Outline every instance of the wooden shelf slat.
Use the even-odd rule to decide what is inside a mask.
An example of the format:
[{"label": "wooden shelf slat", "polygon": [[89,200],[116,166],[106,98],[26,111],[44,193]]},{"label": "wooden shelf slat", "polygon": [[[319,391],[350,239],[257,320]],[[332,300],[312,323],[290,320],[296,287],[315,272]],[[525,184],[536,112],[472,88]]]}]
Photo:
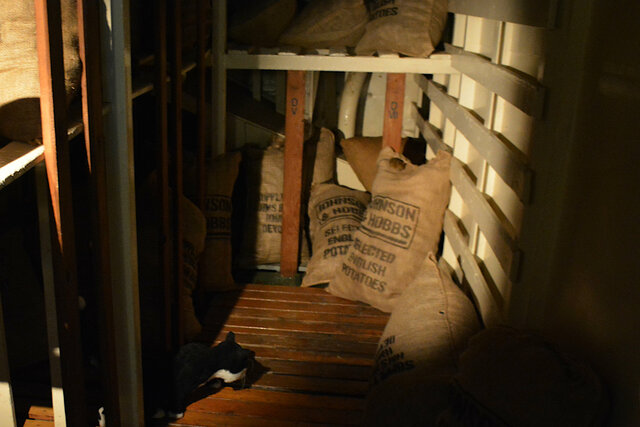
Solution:
[{"label": "wooden shelf slat", "polygon": [[232,399],[247,402],[277,403],[285,405],[293,405],[300,407],[321,408],[351,410],[362,410],[364,402],[360,399],[341,396],[314,395],[295,393],[271,391],[247,389],[235,390],[226,387],[211,397],[217,398]]},{"label": "wooden shelf slat", "polygon": [[310,302],[268,300],[259,298],[241,297],[237,299],[228,298],[226,299],[215,299],[210,306],[223,307],[232,307],[253,308],[267,310],[274,310],[272,309],[291,311],[311,311],[317,314],[325,313],[350,315],[357,316],[361,318],[368,317],[379,317],[378,310],[371,307],[355,306],[344,304],[333,304]]},{"label": "wooden shelf slat", "polygon": [[353,325],[357,326],[364,325],[379,326],[383,327],[386,323],[387,319],[383,317],[373,317],[375,316],[363,317],[332,313],[323,313],[320,317],[317,313],[306,311],[274,310],[239,307],[235,306],[230,312],[219,312],[218,319],[222,316],[227,316],[241,318],[270,319],[275,317],[279,319],[313,323],[334,323],[344,325]]},{"label": "wooden shelf slat", "polygon": [[516,239],[516,233],[512,225],[501,220],[483,193],[480,192],[465,169],[462,163],[454,157],[451,164],[451,180],[470,212],[492,249],[506,274],[512,277],[517,270],[520,257],[520,252]]},{"label": "wooden shelf slat", "polygon": [[504,314],[501,309],[502,305],[499,295],[492,291],[483,274],[477,262],[475,257],[471,252],[466,243],[456,217],[449,209],[445,214],[444,227],[446,238],[460,258],[460,263],[466,279],[471,287],[474,299],[486,327],[489,327],[501,324],[503,319]]},{"label": "wooden shelf slat", "polygon": [[525,156],[508,142],[503,140],[494,132],[484,126],[477,116],[462,106],[442,88],[431,80],[427,80],[424,76],[415,76],[416,81],[430,99],[469,141],[503,180],[515,193],[521,201],[526,202],[529,198],[531,179],[531,172],[527,165]]},{"label": "wooden shelf slat", "polygon": [[236,326],[254,328],[258,330],[264,329],[279,330],[295,332],[313,332],[331,334],[338,334],[364,336],[372,336],[377,337],[381,335],[381,330],[375,326],[363,325],[344,325],[328,322],[305,322],[281,319],[264,319],[246,318],[231,316],[226,321],[209,323],[209,319],[205,320],[206,326],[219,325],[224,325],[230,328]]},{"label": "wooden shelf slat", "polygon": [[535,118],[541,118],[543,114],[545,88],[534,78],[517,70],[498,64],[493,63],[488,59],[479,55],[449,44],[445,44],[446,51],[452,55],[452,66],[510,103],[526,114]]},{"label": "wooden shelf slat", "polygon": [[248,417],[258,417],[271,419],[276,426],[279,420],[331,424],[355,425],[359,422],[360,412],[346,409],[340,409],[305,407],[300,407],[293,405],[271,402],[249,402],[219,398],[214,395],[210,397],[194,403],[188,407],[188,411],[194,411],[203,412],[211,414],[226,414],[230,413],[241,414]]},{"label": "wooden shelf slat", "polygon": [[310,377],[294,376],[290,375],[264,374],[252,387],[259,389],[268,390],[270,389],[282,391],[301,392],[313,392],[331,395],[364,397],[368,389],[368,382],[364,381]]},{"label": "wooden shelf slat", "polygon": [[453,74],[457,74],[456,70],[451,67],[450,56],[444,53],[433,54],[428,58],[415,58],[391,56],[378,57],[368,56],[341,56],[278,54],[252,54],[245,51],[231,51],[223,56],[226,69],[294,70],[313,71],[334,71],[355,72],[388,73]]},{"label": "wooden shelf slat", "polygon": [[[271,347],[279,349],[307,350],[311,349],[321,351],[335,353],[350,353],[370,356],[374,355],[377,347],[377,343],[358,342],[353,340],[353,337],[340,335],[318,335],[310,337],[303,335],[280,336],[276,335],[266,335],[259,332],[245,333],[235,335],[239,344],[255,347]],[[221,342],[225,337],[230,328],[226,328],[215,338],[215,343]]]},{"label": "wooden shelf slat", "polygon": [[20,142],[11,142],[0,149],[0,190],[24,174],[37,164],[43,160],[44,146],[36,146]]},{"label": "wooden shelf slat", "polygon": [[206,341],[213,341],[219,332],[233,332],[237,334],[257,334],[269,336],[277,336],[286,338],[297,337],[313,340],[331,339],[343,337],[344,339],[359,343],[369,343],[378,344],[379,337],[372,335],[329,334],[315,331],[301,331],[277,329],[266,329],[264,328],[257,330],[253,327],[234,325],[235,326],[221,325],[209,325],[205,323],[204,334]]}]

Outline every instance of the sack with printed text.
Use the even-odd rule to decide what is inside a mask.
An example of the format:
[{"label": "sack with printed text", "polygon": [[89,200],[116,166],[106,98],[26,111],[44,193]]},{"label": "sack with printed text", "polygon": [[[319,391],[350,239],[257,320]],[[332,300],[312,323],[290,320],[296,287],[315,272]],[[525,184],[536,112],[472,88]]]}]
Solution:
[{"label": "sack with printed text", "polygon": [[241,154],[236,152],[218,156],[208,165],[207,174],[204,212],[207,224],[207,233],[205,249],[200,262],[199,289],[206,292],[232,290],[236,288],[236,284],[232,276],[232,251],[231,242],[232,220],[232,196],[236,179],[238,175]]},{"label": "sack with printed text", "polygon": [[480,324],[473,304],[444,271],[439,268],[434,257],[431,253],[427,260],[420,265],[418,274],[399,299],[389,319],[378,345],[371,382],[372,387],[367,397],[363,425],[370,426],[429,426],[436,425],[436,418],[446,406],[449,395],[449,382],[457,370],[457,359],[471,337],[480,330]]},{"label": "sack with printed text", "polygon": [[371,201],[359,229],[354,234],[353,244],[336,270],[335,277],[327,289],[330,293],[343,298],[365,302],[385,312],[392,312],[395,302],[414,277],[429,252],[436,253],[443,225],[444,212],[448,204],[451,191],[449,177],[451,154],[441,151],[424,165],[418,166],[409,163],[406,157],[396,153],[388,146],[381,151],[378,161],[378,171],[373,184]]},{"label": "sack with printed text", "polygon": [[[141,313],[141,323],[146,336],[161,336],[161,331],[156,329],[162,325],[157,322],[157,313],[161,308],[163,290],[162,263],[160,253],[163,240],[160,233],[160,217],[158,210],[160,203],[158,190],[159,186],[156,172],[152,172],[141,190],[137,192],[137,220],[138,260],[140,285]],[[193,296],[198,290],[199,261],[204,250],[206,233],[206,220],[202,211],[186,197],[183,196],[181,206],[181,221],[183,260],[183,297],[181,303],[181,309],[183,316],[183,331],[186,341],[192,341],[201,331],[201,325],[196,315],[193,302]],[[169,218],[170,228],[174,222]],[[173,236],[173,229],[168,231]]]},{"label": "sack with printed text", "polygon": [[447,0],[365,0],[369,15],[369,22],[366,27],[366,31],[356,47],[356,54],[361,55],[371,55],[377,52],[392,52],[415,57],[426,57],[431,54],[440,40],[445,26],[447,15]]},{"label": "sack with printed text", "polygon": [[[255,268],[256,266],[280,263],[281,248],[284,172],[284,140],[276,139],[266,150],[247,150],[242,167],[246,190],[244,205],[245,210],[240,247],[237,258],[238,265],[243,268]],[[327,129],[322,129],[318,140],[305,143],[305,159],[303,163],[313,165],[304,169],[308,176],[303,178],[303,191],[313,183],[320,183],[332,180],[335,174],[334,134]],[[305,234],[301,232],[301,264],[306,265],[309,258],[309,248]],[[303,206],[306,201],[303,196]]]},{"label": "sack with printed text", "polygon": [[306,273],[302,282],[303,287],[330,282],[335,274],[336,265],[342,260],[353,240],[353,233],[358,228],[370,199],[369,193],[343,187],[333,184],[319,184],[312,188],[308,211],[310,224],[310,234],[312,245],[312,256],[308,264]]},{"label": "sack with printed text", "polygon": [[280,44],[310,48],[325,48],[355,46],[364,33],[367,22],[367,10],[362,0],[317,0],[307,5],[304,9],[293,21],[290,26],[280,37]]}]

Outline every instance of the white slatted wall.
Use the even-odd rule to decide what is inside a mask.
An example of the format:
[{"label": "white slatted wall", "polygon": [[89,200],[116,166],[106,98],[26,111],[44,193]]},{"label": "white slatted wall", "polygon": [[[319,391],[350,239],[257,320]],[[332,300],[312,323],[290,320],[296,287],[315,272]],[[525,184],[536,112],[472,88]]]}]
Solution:
[{"label": "white slatted wall", "polygon": [[[449,9],[456,14],[452,44],[445,46],[453,67],[460,74],[435,74],[432,81],[421,75],[414,75],[418,83],[431,101],[428,121],[417,116],[417,121],[428,144],[428,157],[434,156],[434,149],[445,148],[453,152],[454,156],[451,172],[453,188],[451,201],[445,219],[445,242],[443,258],[453,269],[458,279],[469,286],[486,326],[505,321],[512,286],[516,286],[521,253],[518,246],[518,238],[523,212],[529,199],[532,174],[528,165],[531,137],[535,122],[543,117],[544,89],[539,83],[544,69],[543,57],[544,35],[554,18],[553,0],[540,5],[536,2],[522,0],[510,3],[519,5],[509,10],[476,7],[477,2],[450,0]],[[538,9],[546,8],[545,14]]]}]

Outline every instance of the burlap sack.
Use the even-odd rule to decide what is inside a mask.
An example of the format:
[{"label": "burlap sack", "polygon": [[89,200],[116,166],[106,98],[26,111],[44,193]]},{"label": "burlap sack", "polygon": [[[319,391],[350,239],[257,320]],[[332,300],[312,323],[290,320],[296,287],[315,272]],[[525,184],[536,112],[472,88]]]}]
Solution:
[{"label": "burlap sack", "polygon": [[228,36],[230,40],[248,45],[269,47],[276,45],[279,37],[288,26],[295,15],[297,2],[293,0],[248,0],[240,1],[229,2],[230,18],[228,24]]},{"label": "burlap sack", "polygon": [[356,54],[361,55],[371,55],[377,52],[393,52],[416,57],[426,57],[431,54],[441,38],[445,26],[447,14],[447,0],[365,0],[369,14],[369,22],[366,27],[365,33],[356,47]]},{"label": "burlap sack", "polygon": [[[36,40],[35,7],[33,1],[13,0],[0,0],[0,136],[11,140],[24,141],[31,141],[41,136],[40,98],[39,73]],[[76,0],[61,0],[61,6],[66,93],[69,102],[79,88],[81,68],[78,49]]]},{"label": "burlap sack", "polygon": [[386,326],[378,346],[372,378],[372,387],[367,399],[363,426],[433,426],[438,415],[445,407],[449,393],[449,381],[456,371],[458,355],[462,352],[469,338],[481,329],[474,305],[452,281],[449,275],[439,269],[434,256],[430,254],[427,260],[420,266],[418,274],[399,299]]},{"label": "burlap sack", "polygon": [[364,33],[368,20],[367,11],[362,0],[316,0],[306,6],[303,10],[293,21],[280,38],[280,44],[296,46],[307,48],[325,48],[355,46]]},{"label": "burlap sack", "polygon": [[182,219],[181,226],[183,238],[183,273],[184,299],[182,303],[184,335],[188,342],[193,340],[201,331],[201,325],[195,313],[193,301],[193,293],[197,290],[199,263],[201,256],[204,251],[207,228],[206,218],[201,210],[187,198],[183,198],[182,207],[181,205]]},{"label": "burlap sack", "polygon": [[460,356],[458,373],[454,376],[454,390],[448,407],[439,418],[438,425],[444,427],[515,426],[556,426],[569,427],[605,425],[609,407],[609,397],[606,389],[599,377],[587,364],[564,353],[554,344],[532,333],[502,326],[486,329],[470,339],[468,346]]},{"label": "burlap sack", "polygon": [[[280,263],[281,245],[284,172],[284,146],[282,140],[274,140],[273,144],[263,151],[247,151],[244,167],[247,191],[241,248],[238,258],[239,267],[251,268],[260,265]],[[322,129],[318,140],[305,143],[305,164],[310,163],[313,167],[306,169],[308,177],[303,177],[303,191],[311,184],[332,181],[335,175],[335,153],[333,133],[326,129]],[[305,266],[309,259],[309,248],[304,231],[301,240],[301,264]],[[303,194],[302,203],[305,210],[306,198]]]},{"label": "burlap sack", "polygon": [[332,131],[322,127],[318,140],[315,144],[315,155],[313,165],[312,185],[329,182],[334,180],[336,171],[335,152],[335,137]]},{"label": "burlap sack", "polygon": [[333,184],[319,184],[312,188],[308,211],[310,224],[310,234],[312,245],[312,255],[307,267],[307,271],[302,282],[302,286],[306,287],[330,282],[335,274],[336,267],[342,260],[353,240],[353,235],[363,218],[366,207],[370,200],[370,196],[368,193],[343,187]]},{"label": "burlap sack", "polygon": [[344,154],[347,161],[360,181],[367,191],[371,191],[373,182],[377,171],[377,159],[382,148],[382,137],[354,137],[347,139],[343,139],[340,143]]},{"label": "burlap sack", "polygon": [[[160,255],[160,217],[158,211],[158,187],[157,176],[155,172],[150,175],[143,190],[138,198],[137,208],[138,220],[138,257],[142,299],[147,301],[143,303],[143,326],[150,335],[163,333],[156,329],[157,315],[160,305],[149,306],[152,304],[161,304],[160,297],[163,292],[160,274],[162,270]],[[184,335],[187,341],[192,341],[201,330],[201,325],[195,314],[193,302],[193,294],[197,289],[199,265],[200,258],[204,250],[206,231],[206,220],[201,210],[187,198],[183,196],[181,207],[181,221],[183,256],[183,277],[184,297],[182,304]]]},{"label": "burlap sack", "polygon": [[354,243],[349,249],[327,290],[334,295],[367,303],[385,312],[391,312],[397,299],[414,277],[429,252],[436,253],[442,229],[444,213],[450,197],[449,171],[451,155],[442,151],[425,165],[417,166],[410,164],[404,156],[393,152],[392,148],[386,147],[379,153],[378,172],[373,184],[372,199],[360,227],[354,234]]},{"label": "burlap sack", "polygon": [[236,284],[232,276],[232,249],[231,245],[232,197],[234,185],[238,175],[241,154],[236,152],[218,156],[208,165],[204,213],[206,218],[207,228],[207,233],[204,253],[200,261],[199,290],[205,292],[222,291],[236,289]]},{"label": "burlap sack", "polygon": [[[382,137],[355,137],[347,139],[343,139],[340,143],[347,161],[366,190],[370,192],[377,170],[377,160],[382,148]],[[415,142],[418,140],[409,140],[404,137],[401,141],[401,147],[405,156],[408,157],[413,164],[424,164],[424,146]]]}]

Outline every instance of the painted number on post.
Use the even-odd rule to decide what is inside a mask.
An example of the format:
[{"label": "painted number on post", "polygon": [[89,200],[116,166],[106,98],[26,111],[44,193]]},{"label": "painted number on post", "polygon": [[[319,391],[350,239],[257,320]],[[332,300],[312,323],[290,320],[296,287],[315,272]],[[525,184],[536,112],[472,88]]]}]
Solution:
[{"label": "painted number on post", "polygon": [[396,101],[392,101],[390,104],[389,117],[392,119],[397,119],[398,117],[398,104]]},{"label": "painted number on post", "polygon": [[291,111],[293,115],[296,115],[297,111],[298,102],[298,98],[294,97],[291,100]]}]

